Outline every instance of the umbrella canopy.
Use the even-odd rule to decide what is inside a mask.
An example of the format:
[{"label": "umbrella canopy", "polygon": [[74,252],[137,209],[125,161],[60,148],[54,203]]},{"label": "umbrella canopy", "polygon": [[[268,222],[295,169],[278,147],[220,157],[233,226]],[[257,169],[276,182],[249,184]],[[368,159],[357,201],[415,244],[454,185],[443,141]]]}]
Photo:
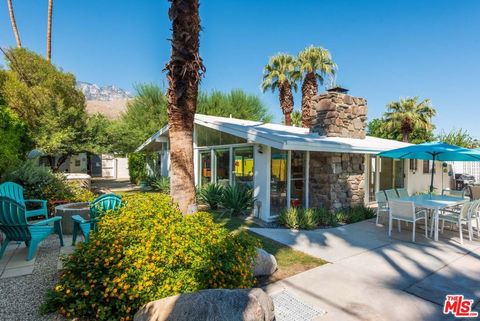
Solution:
[{"label": "umbrella canopy", "polygon": [[409,146],[380,153],[378,156],[399,159],[410,159],[431,160],[433,161],[432,168],[432,175],[431,179],[430,192],[433,192],[433,184],[435,160],[442,161],[480,161],[480,150],[476,150],[464,148],[440,142],[433,142]]}]

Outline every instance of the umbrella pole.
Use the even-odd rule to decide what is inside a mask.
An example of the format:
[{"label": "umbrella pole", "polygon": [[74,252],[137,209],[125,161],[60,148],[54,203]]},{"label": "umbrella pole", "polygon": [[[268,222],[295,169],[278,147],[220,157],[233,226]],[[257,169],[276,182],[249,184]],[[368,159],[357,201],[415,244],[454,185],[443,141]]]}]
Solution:
[{"label": "umbrella pole", "polygon": [[431,172],[432,170],[431,176],[430,193],[431,196],[433,194],[434,186],[434,182],[435,166],[435,155],[433,155],[432,167]]}]

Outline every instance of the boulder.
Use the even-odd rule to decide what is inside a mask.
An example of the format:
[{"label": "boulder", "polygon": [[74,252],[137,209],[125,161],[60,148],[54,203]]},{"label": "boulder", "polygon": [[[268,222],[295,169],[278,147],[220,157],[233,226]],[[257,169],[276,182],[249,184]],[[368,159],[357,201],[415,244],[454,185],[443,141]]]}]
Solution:
[{"label": "boulder", "polygon": [[193,320],[198,321],[275,321],[273,301],[262,289],[258,288],[252,289],[238,289],[234,290],[220,289],[213,289],[203,290],[193,293],[181,294],[164,298],[144,305],[134,316],[134,321],[189,321]]},{"label": "boulder", "polygon": [[270,275],[274,273],[277,269],[278,267],[276,259],[273,255],[260,248],[256,248],[257,252],[255,260],[255,262],[253,270],[254,270],[253,275],[256,276],[261,276]]}]

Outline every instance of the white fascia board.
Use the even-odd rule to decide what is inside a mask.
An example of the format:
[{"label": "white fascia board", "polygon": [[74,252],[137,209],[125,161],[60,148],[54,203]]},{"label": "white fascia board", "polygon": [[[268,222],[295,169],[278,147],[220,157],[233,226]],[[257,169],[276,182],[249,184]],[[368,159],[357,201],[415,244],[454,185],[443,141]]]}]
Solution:
[{"label": "white fascia board", "polygon": [[314,151],[323,152],[353,153],[368,154],[377,154],[385,150],[384,149],[372,147],[368,147],[352,146],[345,143],[343,145],[342,143],[336,144],[333,142],[323,142],[319,141],[311,142],[306,142],[286,141],[283,149],[288,150]]},{"label": "white fascia board", "polygon": [[157,132],[150,137],[140,146],[135,150],[135,152],[139,152],[143,150],[149,145],[154,142],[161,142],[161,136],[167,132],[168,132],[169,126],[170,125],[166,125]]}]

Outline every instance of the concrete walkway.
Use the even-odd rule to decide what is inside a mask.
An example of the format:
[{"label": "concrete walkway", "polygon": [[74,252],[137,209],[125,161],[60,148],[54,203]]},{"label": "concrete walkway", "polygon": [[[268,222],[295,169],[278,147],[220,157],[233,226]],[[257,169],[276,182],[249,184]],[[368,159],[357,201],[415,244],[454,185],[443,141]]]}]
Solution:
[{"label": "concrete walkway", "polygon": [[446,294],[464,294],[466,298],[474,299],[478,309],[478,303],[480,296],[480,242],[466,242],[461,246],[456,233],[446,231],[439,242],[434,242],[421,235],[422,229],[417,230],[418,243],[410,243],[411,230],[395,231],[392,238],[388,238],[385,227],[377,227],[373,221],[365,221],[359,223],[336,228],[311,231],[297,231],[278,229],[250,228],[251,231],[270,238],[316,257],[325,259],[332,263],[302,273],[268,286],[267,291],[272,295],[281,291],[287,291],[313,307],[328,312],[314,320],[451,320],[453,316],[443,316],[442,309]]}]

